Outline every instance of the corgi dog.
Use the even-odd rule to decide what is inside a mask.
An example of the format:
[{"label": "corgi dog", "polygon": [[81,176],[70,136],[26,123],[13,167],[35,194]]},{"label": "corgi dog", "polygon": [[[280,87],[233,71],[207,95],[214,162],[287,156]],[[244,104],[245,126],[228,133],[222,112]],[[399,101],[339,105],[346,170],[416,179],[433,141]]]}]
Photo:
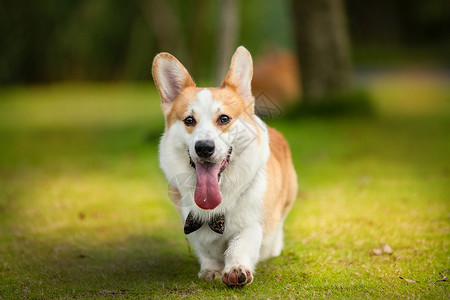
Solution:
[{"label": "corgi dog", "polygon": [[199,277],[208,280],[220,279],[228,286],[243,286],[253,281],[255,267],[258,261],[279,255],[283,247],[283,223],[296,197],[297,189],[297,179],[288,143],[279,132],[265,125],[261,119],[254,114],[254,100],[251,89],[253,69],[252,58],[248,50],[240,46],[233,55],[229,71],[220,87],[212,88],[198,88],[186,69],[175,57],[168,53],[160,53],[154,58],[152,74],[162,101],[161,107],[165,118],[165,131],[160,141],[159,152],[160,165],[170,185],[172,200],[177,207],[184,223],[184,231],[200,262]]}]

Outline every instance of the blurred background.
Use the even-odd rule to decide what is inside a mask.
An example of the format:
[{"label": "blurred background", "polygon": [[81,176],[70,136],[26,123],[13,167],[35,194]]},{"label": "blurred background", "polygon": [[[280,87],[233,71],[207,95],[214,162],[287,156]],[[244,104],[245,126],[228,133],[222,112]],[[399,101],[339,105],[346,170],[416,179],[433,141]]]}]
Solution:
[{"label": "blurred background", "polygon": [[[64,0],[19,0],[0,2],[0,258],[0,294],[7,291],[6,298],[91,297],[132,293],[174,295],[186,286],[197,285],[206,290],[202,283],[191,283],[197,271],[196,259],[188,252],[175,208],[168,199],[167,182],[158,167],[158,141],[164,129],[159,97],[151,77],[152,60],[158,52],[169,51],[184,64],[200,87],[220,85],[236,47],[243,44],[252,54],[254,61],[253,90],[260,114],[285,135],[291,146],[300,186],[298,199],[287,221],[286,264],[279,260],[279,273],[309,284],[301,295],[314,295],[321,282],[337,283],[330,291],[339,297],[340,283],[355,282],[362,288],[349,296],[361,297],[367,286],[382,294],[373,294],[375,298],[396,297],[400,294],[383,294],[395,288],[400,275],[426,282],[432,275],[427,273],[430,265],[438,273],[448,268],[450,171],[450,6],[448,0],[222,0]],[[270,296],[284,283],[262,269],[258,273]],[[395,251],[381,262],[366,253],[387,242]],[[415,298],[418,291],[411,284],[404,293]],[[167,276],[169,269],[180,271],[178,277]],[[311,284],[308,280],[318,275],[321,279]],[[253,291],[257,293],[262,286],[255,282]],[[433,286],[436,296],[444,291]],[[420,292],[429,293],[426,285]]]},{"label": "blurred background", "polygon": [[179,0],[161,1],[152,0],[120,1],[91,0],[77,1],[23,1],[0,3],[0,84],[4,86],[22,84],[42,84],[60,82],[147,82],[151,81],[151,63],[156,53],[166,51],[175,55],[189,70],[199,85],[213,86],[220,83],[228,67],[230,57],[238,45],[245,45],[253,55],[255,63],[253,86],[255,97],[263,92],[262,98],[268,98],[281,107],[289,103],[298,103],[302,96],[304,105],[336,101],[336,94],[361,102],[367,102],[367,94],[362,95],[376,79],[385,78],[386,71],[400,80],[436,80],[441,82],[448,79],[450,44],[449,32],[450,7],[445,0],[422,1],[418,0],[372,1],[302,1],[236,0],[214,1],[197,0],[188,2]]},{"label": "blurred background", "polygon": [[[275,51],[298,52],[307,57],[315,54],[308,53],[308,47],[318,50],[321,46],[314,46],[314,39],[322,39],[322,51],[339,52],[340,64],[352,70],[365,70],[408,66],[446,69],[449,65],[450,42],[448,33],[450,9],[447,0],[422,1],[418,0],[344,1],[271,1],[267,0],[185,1],[178,0],[160,1],[107,1],[103,0],[59,1],[46,0],[37,2],[24,0],[20,1],[3,1],[0,5],[0,84],[27,84],[63,81],[136,81],[149,80],[152,60],[156,53],[166,50],[179,58],[198,81],[216,80],[224,61],[228,64],[231,54],[238,45],[245,45],[256,59]],[[326,41],[331,34],[336,41]]]}]

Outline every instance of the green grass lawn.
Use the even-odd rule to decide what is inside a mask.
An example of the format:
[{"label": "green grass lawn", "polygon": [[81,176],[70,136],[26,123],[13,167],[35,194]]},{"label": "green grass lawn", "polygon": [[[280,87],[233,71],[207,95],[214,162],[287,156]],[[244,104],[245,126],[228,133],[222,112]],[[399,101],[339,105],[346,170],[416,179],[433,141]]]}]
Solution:
[{"label": "green grass lawn", "polygon": [[[449,85],[429,83],[422,88],[371,79],[369,87],[378,113],[374,116],[303,116],[298,119],[274,120],[269,123],[283,132],[291,144],[300,187],[298,199],[285,224],[286,238],[282,256],[258,264],[253,284],[241,289],[230,289],[220,282],[205,282],[197,278],[198,264],[183,234],[182,225],[175,208],[168,199],[168,186],[157,164],[157,147],[163,124],[158,95],[150,84],[67,84],[29,87],[0,88],[0,299],[48,298],[139,297],[245,298],[352,297],[396,298],[401,297],[450,298],[449,283],[440,279],[450,274],[450,129]],[[391,254],[374,255],[373,250],[386,243],[393,249]]]}]

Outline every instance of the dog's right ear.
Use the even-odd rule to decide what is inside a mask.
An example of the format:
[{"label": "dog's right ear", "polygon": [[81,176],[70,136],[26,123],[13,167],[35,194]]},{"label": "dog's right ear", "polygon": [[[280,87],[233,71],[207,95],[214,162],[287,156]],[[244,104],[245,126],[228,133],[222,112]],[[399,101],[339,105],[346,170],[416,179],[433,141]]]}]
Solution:
[{"label": "dog's right ear", "polygon": [[160,53],[155,58],[153,62],[152,73],[154,81],[161,97],[163,109],[171,104],[179,95],[184,88],[192,86],[196,87],[194,82],[186,69],[175,57],[168,53]]}]

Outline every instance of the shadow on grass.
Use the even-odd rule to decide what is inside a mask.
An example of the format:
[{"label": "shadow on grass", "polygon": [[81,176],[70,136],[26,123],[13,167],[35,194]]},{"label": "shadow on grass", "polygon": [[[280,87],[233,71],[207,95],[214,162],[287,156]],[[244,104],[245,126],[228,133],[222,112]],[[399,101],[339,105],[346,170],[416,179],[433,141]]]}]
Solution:
[{"label": "shadow on grass", "polygon": [[372,97],[369,92],[362,90],[356,90],[346,93],[334,94],[321,98],[304,98],[292,105],[288,106],[283,109],[278,107],[275,103],[269,105],[269,106],[273,105],[275,107],[269,107],[269,111],[274,111],[278,112],[267,115],[260,115],[264,119],[276,119],[293,120],[307,116],[310,117],[324,117],[328,118],[333,117],[335,118],[355,116],[367,118],[368,117],[374,117],[376,113]]},{"label": "shadow on grass", "polygon": [[22,240],[20,243],[28,250],[22,250],[20,266],[16,266],[12,269],[17,269],[18,280],[25,289],[15,296],[60,296],[64,295],[68,297],[118,295],[142,293],[154,294],[178,285],[188,285],[197,279],[196,275],[198,266],[195,257],[187,252],[187,244],[180,244],[179,240],[172,242],[167,238],[155,237],[151,235],[135,235],[121,241],[87,246],[80,243],[75,244],[62,239],[55,241],[43,241],[39,242]]},{"label": "shadow on grass", "polygon": [[[161,196],[161,188],[155,186],[159,181],[156,153],[156,143],[144,143],[145,127],[130,128],[105,128],[97,130],[58,129],[35,130],[18,134],[7,132],[1,135],[8,147],[2,150],[0,177],[6,180],[0,184],[0,294],[13,298],[91,297],[117,295],[135,295],[178,294],[179,290],[186,291],[197,280],[198,264],[194,255],[190,252],[177,219],[160,221],[170,214],[165,198]],[[146,188],[141,182],[149,182]],[[22,166],[25,157],[28,163]]]}]

